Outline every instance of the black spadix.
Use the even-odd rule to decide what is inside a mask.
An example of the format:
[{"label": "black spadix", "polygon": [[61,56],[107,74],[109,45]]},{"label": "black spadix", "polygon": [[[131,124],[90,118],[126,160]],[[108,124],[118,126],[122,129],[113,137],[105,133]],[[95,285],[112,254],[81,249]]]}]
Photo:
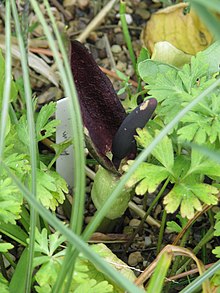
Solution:
[{"label": "black spadix", "polygon": [[[106,75],[102,72],[89,52],[79,41],[71,41],[70,56],[71,67],[78,95],[85,131],[85,137],[86,145],[92,156],[105,168],[116,173],[122,159],[136,153],[136,146],[134,140],[134,135],[137,128],[142,128],[150,118],[157,105],[156,99],[152,98],[144,102],[127,116],[125,111],[115,92],[111,82]],[[113,162],[111,159],[113,153]]]},{"label": "black spadix", "polygon": [[112,160],[116,168],[118,168],[120,164],[120,161],[124,158],[136,148],[136,145],[134,137],[137,128],[143,128],[148,121],[151,117],[157,105],[157,99],[151,98],[143,102],[130,113],[124,120],[117,131],[113,139],[112,146],[112,152],[113,156]]}]

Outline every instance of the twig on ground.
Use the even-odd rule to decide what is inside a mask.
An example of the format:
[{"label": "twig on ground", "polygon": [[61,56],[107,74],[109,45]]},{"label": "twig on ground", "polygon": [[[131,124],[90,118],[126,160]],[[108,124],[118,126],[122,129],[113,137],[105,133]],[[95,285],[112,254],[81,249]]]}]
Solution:
[{"label": "twig on ground", "polygon": [[103,20],[112,8],[114,5],[118,0],[110,0],[103,8],[92,20],[87,26],[85,30],[78,36],[77,40],[81,42],[84,42],[89,35]]},{"label": "twig on ground", "polygon": [[[130,201],[128,205],[131,210],[132,208],[132,212],[133,211],[142,218],[145,216],[145,211],[144,211],[137,206],[134,202]],[[149,225],[158,227],[159,229],[160,227],[160,223],[150,216],[149,215],[146,219],[146,221]]]}]

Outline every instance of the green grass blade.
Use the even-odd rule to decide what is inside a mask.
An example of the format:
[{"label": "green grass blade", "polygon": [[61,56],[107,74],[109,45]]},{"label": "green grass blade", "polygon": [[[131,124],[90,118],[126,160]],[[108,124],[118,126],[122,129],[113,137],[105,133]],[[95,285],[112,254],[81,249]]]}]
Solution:
[{"label": "green grass blade", "polygon": [[161,252],[161,248],[163,241],[164,233],[166,224],[167,214],[166,210],[164,208],[162,215],[161,225],[160,227],[158,239],[156,254],[159,254],[160,250]]},{"label": "green grass blade", "polygon": [[126,11],[126,2],[121,0],[120,3],[120,17],[123,33],[124,37],[129,53],[132,63],[133,67],[136,73],[136,58],[134,53],[132,44],[131,39],[129,32],[125,15]]},{"label": "green grass blade", "polygon": [[6,4],[5,27],[5,49],[6,47],[5,54],[5,77],[4,88],[2,104],[0,127],[0,159],[1,161],[3,157],[4,145],[4,140],[5,136],[7,119],[9,107],[10,100],[11,84],[11,77],[12,73],[11,64],[11,27],[10,23],[11,21],[11,17],[10,2],[6,0]]},{"label": "green grass blade", "polygon": [[[37,158],[37,147],[35,129],[33,110],[32,97],[28,67],[27,55],[22,35],[18,14],[15,1],[13,0],[11,2],[13,16],[15,24],[17,38],[21,54],[21,62],[24,82],[25,100],[26,100],[27,114],[28,127],[30,144],[29,148],[30,152],[31,174],[31,195],[36,197],[36,180]],[[33,261],[34,255],[35,229],[36,225],[36,212],[32,207],[30,210],[30,240],[29,244],[26,265],[26,274],[24,274],[26,279],[25,292],[30,292],[31,285],[32,281]]]},{"label": "green grass blade", "polygon": [[26,292],[25,289],[25,278],[24,278],[26,271],[26,265],[28,254],[28,252],[27,247],[22,253],[18,262],[16,266],[16,268],[11,280],[9,287],[10,293],[21,293]]},{"label": "green grass blade", "polygon": [[[220,23],[216,16],[208,10],[206,6],[204,6],[196,1],[193,1],[192,3],[192,7],[201,18],[211,32],[212,32],[215,37],[215,38],[220,40]],[[207,4],[210,2],[212,1],[208,1]],[[220,3],[219,4],[220,6]]]},{"label": "green grass blade", "polygon": [[88,260],[100,269],[105,275],[116,283],[125,290],[132,293],[143,293],[143,291],[136,286],[130,281],[114,269],[99,256],[91,250],[88,244],[84,242],[81,238],[64,225],[62,221],[58,220],[54,215],[41,205],[31,193],[9,169],[3,162],[1,162],[4,168],[12,179],[29,204],[52,226],[63,235],[65,236],[71,245],[75,247],[78,251],[82,252]]},{"label": "green grass blade", "polygon": [[5,235],[17,242],[23,246],[27,246],[27,240],[28,236],[24,230],[22,230],[20,226],[11,224],[9,223],[0,223],[0,232]]},{"label": "green grass blade", "polygon": [[213,12],[215,11],[219,13],[220,13],[220,1],[218,0],[206,1],[208,0],[192,0],[192,3],[197,3],[204,6],[204,8],[212,10]]},{"label": "green grass blade", "polygon": [[147,288],[147,292],[149,293],[153,293],[157,292],[158,293],[162,292],[163,288],[164,278],[165,278],[172,260],[172,252],[165,251],[161,256],[161,257],[158,262],[155,270],[150,280],[149,286]]},{"label": "green grass blade", "polygon": [[191,148],[195,149],[202,153],[208,157],[216,162],[218,162],[220,165],[220,153],[219,151],[215,151],[208,148],[204,146],[199,145],[192,143],[188,143],[190,144],[186,144],[192,147]]}]

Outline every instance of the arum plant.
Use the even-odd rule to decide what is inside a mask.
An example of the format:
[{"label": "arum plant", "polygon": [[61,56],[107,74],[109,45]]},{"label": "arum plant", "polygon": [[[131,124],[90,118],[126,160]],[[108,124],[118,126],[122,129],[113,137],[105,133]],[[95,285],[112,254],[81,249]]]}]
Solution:
[{"label": "arum plant", "polygon": [[[91,154],[101,165],[96,175],[92,191],[92,199],[97,209],[101,208],[106,199],[117,184],[122,172],[122,165],[128,159],[135,158],[137,149],[134,137],[137,128],[143,128],[151,117],[157,105],[156,99],[152,98],[146,100],[135,108],[129,115],[127,115],[115,91],[111,82],[108,78],[100,69],[93,58],[90,52],[79,41],[72,41],[70,55],[71,67],[79,99],[84,127],[86,145]],[[126,209],[131,195],[131,190],[125,187],[120,197],[106,216],[107,218],[114,219],[122,215]]]}]

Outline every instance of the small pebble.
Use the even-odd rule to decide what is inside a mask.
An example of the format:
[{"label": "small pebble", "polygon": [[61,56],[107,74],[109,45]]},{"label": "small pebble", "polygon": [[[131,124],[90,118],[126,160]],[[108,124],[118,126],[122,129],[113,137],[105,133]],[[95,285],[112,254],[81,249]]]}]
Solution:
[{"label": "small pebble", "polygon": [[137,204],[141,204],[143,200],[143,198],[139,196],[134,196],[132,200]]},{"label": "small pebble", "polygon": [[106,48],[106,43],[104,38],[101,38],[97,40],[95,45],[97,49],[103,50],[102,49]]},{"label": "small pebble", "polygon": [[140,225],[141,221],[138,219],[133,219],[129,222],[129,226],[132,226],[130,227],[136,228]]},{"label": "small pebble", "polygon": [[143,261],[143,258],[140,252],[138,251],[134,252],[133,252],[129,255],[128,260],[128,264],[131,266],[136,266],[138,263]]},{"label": "small pebble", "polygon": [[111,50],[113,54],[119,54],[122,50],[121,46],[116,44],[111,46]]},{"label": "small pebble", "polygon": [[[122,31],[121,26],[116,26],[118,27],[114,28],[114,34],[121,33]],[[114,36],[115,38],[115,35]]]},{"label": "small pebble", "polygon": [[124,51],[122,51],[117,55],[118,59],[119,60],[125,64],[126,65],[128,61],[128,59]]},{"label": "small pebble", "polygon": [[106,49],[103,49],[99,50],[99,58],[102,59],[106,58],[107,56],[107,54]]},{"label": "small pebble", "polygon": [[137,8],[135,12],[136,14],[141,16],[142,19],[146,20],[150,18],[150,12],[147,10],[141,8]]},{"label": "small pebble", "polygon": [[145,246],[150,246],[152,243],[151,237],[150,236],[146,236],[145,239]]},{"label": "small pebble", "polygon": [[[133,19],[131,15],[131,14],[126,13],[125,16],[126,21],[128,25],[131,25],[133,21]],[[120,19],[120,14],[117,14],[116,17],[118,19]]]},{"label": "small pebble", "polygon": [[133,13],[133,9],[127,5],[126,8],[126,16],[128,14],[132,14]]},{"label": "small pebble", "polygon": [[76,4],[76,0],[64,0],[63,3],[64,8],[65,7],[72,6]]},{"label": "small pebble", "polygon": [[122,62],[119,60],[116,65],[116,67],[119,71],[124,72],[126,69],[126,64]]},{"label": "small pebble", "polygon": [[119,34],[118,32],[115,36],[115,43],[119,45],[124,45],[125,44],[123,34],[119,32]]},{"label": "small pebble", "polygon": [[95,43],[97,41],[98,37],[97,33],[94,31],[92,33],[91,31],[88,37],[89,40],[93,43]]},{"label": "small pebble", "polygon": [[82,8],[82,10],[85,9],[89,4],[90,0],[78,0],[78,4],[81,10]]},{"label": "small pebble", "polygon": [[126,75],[131,77],[132,76],[134,75],[134,70],[132,65],[128,65],[128,69],[126,71]]},{"label": "small pebble", "polygon": [[143,266],[144,268],[148,267],[151,263],[149,261],[145,260],[143,262]]}]

